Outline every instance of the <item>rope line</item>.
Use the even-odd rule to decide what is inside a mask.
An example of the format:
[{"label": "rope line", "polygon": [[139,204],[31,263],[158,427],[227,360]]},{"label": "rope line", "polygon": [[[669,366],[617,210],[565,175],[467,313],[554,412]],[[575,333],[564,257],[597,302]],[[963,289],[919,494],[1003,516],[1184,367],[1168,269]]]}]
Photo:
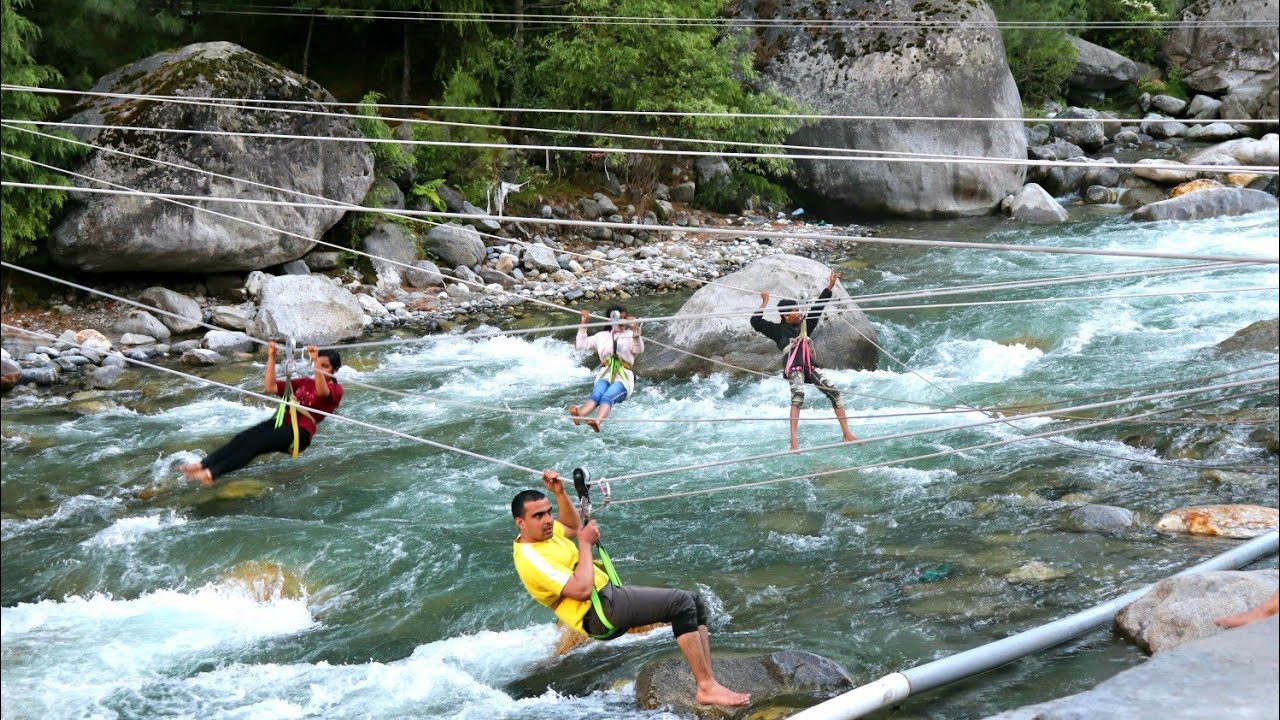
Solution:
[{"label": "rope line", "polygon": [[1128,416],[1103,420],[1097,422],[959,448],[873,463],[747,483],[663,494],[637,498],[611,500],[609,505],[613,506],[679,498],[760,487],[786,482],[811,479],[837,474],[898,465],[909,462],[932,459],[1038,439],[1047,438],[1073,432],[1138,420],[1154,415],[1191,409],[1228,400],[1250,397],[1275,392],[1276,388],[1266,390],[1192,403],[1171,408],[1153,410]]},{"label": "rope line", "polygon": [[1114,163],[1104,164],[1081,161],[991,157],[968,159],[957,156],[921,153],[913,156],[906,151],[883,155],[824,155],[676,149],[649,147],[629,147],[619,148],[531,143],[513,145],[509,143],[442,140],[375,138],[360,136],[327,136],[266,132],[114,125],[110,124],[8,119],[9,123],[69,129],[91,129],[141,133],[231,137],[276,140],[299,140],[348,144],[480,148],[484,149],[594,153],[747,159],[753,160],[770,159],[924,164],[963,164],[1031,167],[1062,167],[1165,170],[1207,173],[1251,173],[1265,175],[1280,175],[1280,166],[1235,166],[1145,163]]},{"label": "rope line", "polygon": [[[1024,117],[930,116],[788,113],[746,113],[730,111],[686,111],[630,110],[481,106],[426,104],[378,103],[379,108],[396,110],[481,112],[660,117],[689,117],[747,119],[788,119],[803,120],[925,122],[986,122],[1051,123],[1068,124],[1101,121],[1088,118]],[[155,100],[191,100],[189,96],[166,94],[118,93],[99,91],[81,91],[3,83],[0,90]],[[313,100],[295,100],[214,96],[208,96],[204,100],[240,103],[256,103],[276,105],[330,106],[358,108],[368,103]],[[1273,125],[1280,121],[1273,118],[1260,119],[1231,119],[1232,124]],[[1185,119],[1178,122],[1199,123],[1205,120]],[[1142,118],[1121,118],[1130,121],[1141,122]]]},{"label": "rope line", "polygon": [[[874,237],[851,237],[840,235],[805,233],[807,238],[858,243],[985,250],[990,251],[1148,258],[1264,264],[1280,264],[1280,256],[1258,257],[1149,251],[966,242]],[[332,209],[333,204],[302,203],[246,198],[215,197],[131,190],[126,191],[35,183],[0,181],[0,186],[97,194],[150,197],[193,201]],[[616,223],[597,221],[500,216],[468,213],[398,210],[400,214],[502,222],[613,228],[673,232],[673,227],[659,225]],[[787,239],[795,235],[779,232],[703,227],[696,229],[697,233]],[[358,207],[347,211],[379,213],[381,209]]]}]

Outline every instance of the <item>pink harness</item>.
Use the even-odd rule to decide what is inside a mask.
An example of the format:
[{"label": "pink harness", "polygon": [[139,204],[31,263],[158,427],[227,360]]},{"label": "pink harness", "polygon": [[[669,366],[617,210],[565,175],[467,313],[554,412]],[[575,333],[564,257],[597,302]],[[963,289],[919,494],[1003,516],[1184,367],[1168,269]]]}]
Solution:
[{"label": "pink harness", "polygon": [[802,370],[807,377],[812,371],[814,366],[810,344],[810,340],[802,326],[801,334],[793,341],[791,350],[784,366],[784,376],[788,377],[796,370]]}]

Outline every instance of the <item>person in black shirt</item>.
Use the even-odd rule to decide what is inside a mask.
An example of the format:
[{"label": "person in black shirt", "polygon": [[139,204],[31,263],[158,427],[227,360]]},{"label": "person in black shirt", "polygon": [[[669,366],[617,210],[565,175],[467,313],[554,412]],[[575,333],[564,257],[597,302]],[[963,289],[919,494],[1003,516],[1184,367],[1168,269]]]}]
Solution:
[{"label": "person in black shirt", "polygon": [[790,448],[798,451],[798,422],[805,395],[804,384],[809,383],[818,388],[831,402],[841,427],[844,442],[856,441],[856,437],[850,431],[840,392],[819,371],[815,362],[810,339],[818,327],[826,302],[832,297],[832,289],[839,280],[839,274],[832,271],[827,287],[818,295],[818,308],[810,308],[806,318],[793,300],[781,299],[777,304],[783,323],[775,323],[764,319],[763,312],[769,303],[770,295],[768,291],[761,292],[762,302],[759,310],[750,317],[751,327],[772,340],[784,353],[783,375],[788,379],[791,389]]}]

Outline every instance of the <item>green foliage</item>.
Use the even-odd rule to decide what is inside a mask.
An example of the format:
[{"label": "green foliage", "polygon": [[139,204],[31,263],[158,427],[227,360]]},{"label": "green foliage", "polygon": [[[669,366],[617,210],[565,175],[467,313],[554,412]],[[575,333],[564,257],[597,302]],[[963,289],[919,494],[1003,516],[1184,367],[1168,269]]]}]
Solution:
[{"label": "green foliage", "polygon": [[[1045,100],[1061,97],[1067,79],[1073,71],[1077,60],[1077,53],[1064,30],[1002,28],[1001,32],[1010,69],[1025,105],[1034,106]],[[999,21],[1064,21],[1072,18],[1078,9],[1071,0],[992,0],[990,4]]]},{"label": "green foliage", "polygon": [[698,186],[695,204],[704,209],[725,213],[740,212],[750,204],[758,209],[762,203],[777,206],[785,206],[791,201],[788,193],[780,186],[766,178],[750,172],[740,171],[728,176],[722,175]]},{"label": "green foliage", "polygon": [[40,62],[57,68],[65,78],[66,85],[75,88],[89,88],[96,78],[117,67],[175,45],[186,24],[172,10],[172,3],[161,0],[40,0],[30,7],[31,22],[51,30],[42,36],[34,53]]},{"label": "green foliage", "polygon": [[[6,259],[17,259],[32,252],[47,234],[66,197],[65,193],[47,190],[4,187],[0,192],[0,246]],[[39,28],[18,13],[16,9],[27,5],[26,0],[0,0],[0,62],[3,66],[4,82],[18,85],[43,86],[60,81],[60,76],[53,68],[36,64],[28,48],[40,35]],[[14,128],[6,128],[0,135],[0,146],[6,154],[0,161],[0,174],[8,181],[44,184],[71,185],[66,176],[25,162],[22,158],[54,164],[77,156],[77,146]],[[57,110],[57,101],[51,97],[6,90],[0,93],[0,118],[39,120]]]},{"label": "green foliage", "polygon": [[[367,138],[379,140],[389,140],[394,137],[390,128],[380,115],[377,104],[382,97],[378,92],[367,92],[358,106],[355,121],[360,132]],[[370,144],[371,151],[375,159],[375,171],[382,177],[394,178],[402,173],[413,164],[414,160],[411,153],[405,151],[401,144],[390,142],[379,142]]]},{"label": "green foliage", "polygon": [[[1080,34],[1084,39],[1115,51],[1133,60],[1153,64],[1168,32],[1164,27],[1131,27],[1133,28],[1088,30]],[[1164,21],[1172,18],[1177,9],[1175,0],[1082,0],[1084,17],[1091,21],[1124,22],[1143,22]]]},{"label": "green foliage", "polygon": [[[489,186],[498,181],[501,171],[502,147],[466,147],[443,145],[417,145],[415,149],[415,159],[421,175],[445,178],[454,188],[473,200],[484,196]],[[495,130],[486,128],[417,124],[414,128],[414,139],[433,142],[451,142],[505,144],[505,138]],[[459,106],[480,105],[486,96],[486,91],[481,81],[465,69],[455,69],[447,84],[440,104]],[[499,124],[501,119],[496,113],[480,111],[467,111],[450,114],[453,122],[489,125]]]},{"label": "green foliage", "polygon": [[445,178],[437,178],[437,179],[424,183],[415,184],[411,191],[411,196],[428,201],[437,210],[442,212],[447,209],[447,205],[438,193],[439,186],[445,182]]}]

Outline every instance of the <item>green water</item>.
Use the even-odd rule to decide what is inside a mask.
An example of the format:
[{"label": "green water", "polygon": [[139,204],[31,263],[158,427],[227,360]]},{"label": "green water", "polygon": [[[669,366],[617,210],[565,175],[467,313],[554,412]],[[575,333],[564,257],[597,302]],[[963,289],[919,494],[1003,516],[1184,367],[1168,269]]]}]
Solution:
[{"label": "green water", "polygon": [[[7,397],[3,402],[2,563],[3,717],[453,717],[458,718],[661,717],[635,708],[627,684],[646,661],[675,653],[668,633],[657,632],[556,656],[550,614],[527,597],[511,569],[509,499],[536,481],[511,470],[330,421],[301,460],[267,459],[226,480],[256,496],[232,500],[177,484],[169,468],[271,412],[217,390],[134,371],[130,387],[79,401]],[[1211,502],[1277,503],[1275,459],[1248,437],[1259,425],[1128,425],[1070,434],[1062,445],[1028,442],[891,467],[745,490],[609,508],[601,517],[604,535],[627,582],[699,588],[714,609],[713,647],[724,652],[802,648],[839,660],[860,682],[971,647],[1087,607],[1233,546],[1233,541],[1164,536],[1146,528],[1166,509]],[[974,403],[1041,402],[1202,375],[1275,360],[1275,353],[1217,356],[1211,347],[1248,323],[1278,315],[1274,291],[1061,304],[948,309],[872,316],[885,347],[940,387]],[[534,467],[590,466],[598,477],[784,449],[785,423],[615,424],[599,435],[557,420],[441,405],[432,396],[555,413],[585,395],[592,373],[564,336],[473,340],[452,335],[395,350],[352,353],[342,376],[425,395],[408,399],[348,387],[342,414]],[[1029,230],[990,220],[883,227],[882,234],[1209,253],[1277,254],[1277,218],[1265,214],[1188,224],[1139,225],[1107,216],[1060,228]],[[910,702],[885,718],[973,718],[1080,690],[1142,659],[1137,649],[1099,631],[1066,646]],[[881,249],[863,245],[833,259],[869,262],[843,277],[854,294],[1142,268],[1176,263],[1133,259]],[[620,483],[613,493],[627,499],[806,473],[1017,437],[1012,427],[992,426]],[[718,376],[639,384],[637,395],[616,410],[617,418],[783,417],[788,395],[783,380]],[[1274,266],[1003,293],[1001,299],[1276,285]],[[887,361],[875,372],[832,371],[831,378],[851,392],[951,405],[949,396]],[[848,395],[850,411],[863,437],[984,419],[978,414],[890,418],[918,406]],[[1146,464],[1162,454],[1118,441],[1143,432],[1171,452],[1188,447],[1209,462],[1261,464],[1274,469],[1230,486],[1203,481],[1198,470]],[[1114,537],[1070,531],[1071,492],[1136,511],[1145,526]],[[247,562],[276,563],[307,589],[260,600],[226,577]],[[1210,408],[1239,417],[1274,418],[1275,392]],[[1044,584],[1015,584],[1004,576],[1035,559],[1067,574]],[[251,364],[205,371],[210,377],[257,389],[263,368]],[[813,422],[800,426],[804,446],[838,440],[834,424]],[[672,307],[680,297],[633,301],[637,314]],[[1024,431],[1057,429],[1058,420],[1025,420]],[[808,403],[809,418],[830,414],[820,395]],[[164,490],[149,502],[136,499],[140,489]],[[1076,447],[1121,456],[1115,460],[1082,454]]]}]

